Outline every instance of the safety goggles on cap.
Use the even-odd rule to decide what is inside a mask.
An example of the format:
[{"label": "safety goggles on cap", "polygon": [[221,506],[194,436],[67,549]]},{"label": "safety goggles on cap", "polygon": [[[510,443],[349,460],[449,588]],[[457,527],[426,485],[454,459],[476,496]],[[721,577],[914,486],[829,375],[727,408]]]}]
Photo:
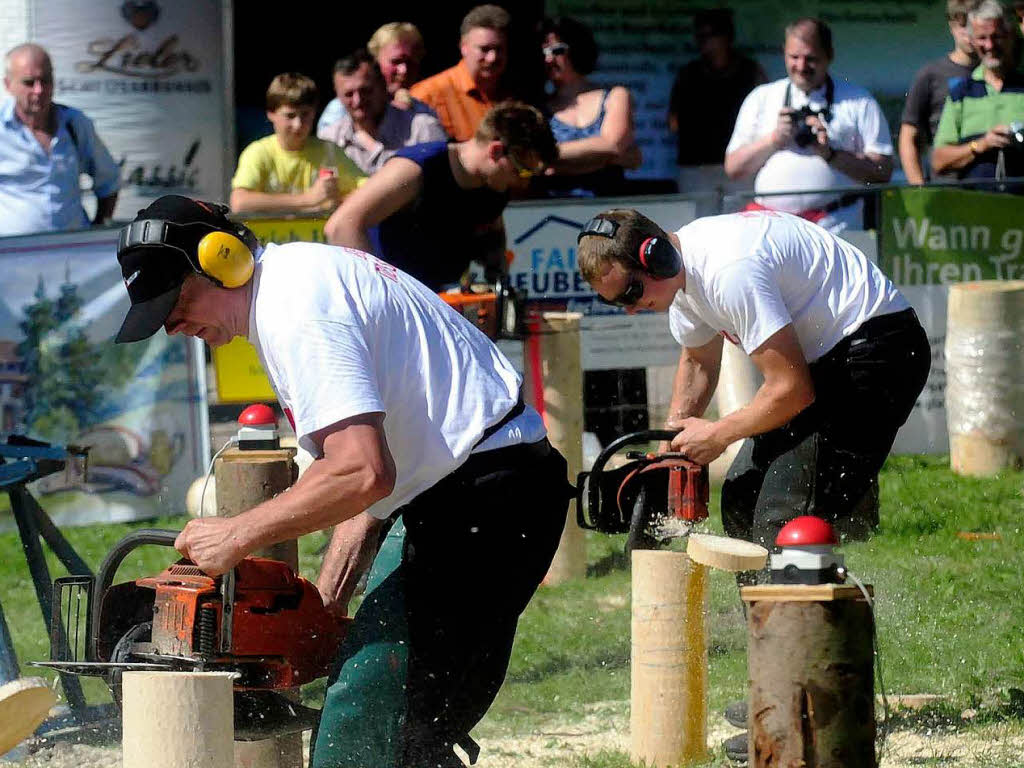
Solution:
[{"label": "safety goggles on cap", "polygon": [[569,45],[563,42],[559,42],[551,45],[542,47],[542,52],[545,57],[551,57],[568,54]]},{"label": "safety goggles on cap", "polygon": [[524,179],[528,179],[543,172],[545,167],[543,161],[533,168],[527,166],[518,160],[507,144],[504,148],[506,156],[520,178]]},{"label": "safety goggles on cap", "polygon": [[637,274],[631,274],[627,285],[620,295],[613,299],[608,299],[598,294],[599,301],[605,305],[629,308],[635,306],[643,296],[644,290],[643,280]]}]

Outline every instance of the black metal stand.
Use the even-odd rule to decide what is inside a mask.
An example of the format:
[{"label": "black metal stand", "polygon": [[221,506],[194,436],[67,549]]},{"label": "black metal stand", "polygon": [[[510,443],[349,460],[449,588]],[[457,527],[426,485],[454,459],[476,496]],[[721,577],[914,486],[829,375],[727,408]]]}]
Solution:
[{"label": "black metal stand", "polygon": [[[74,575],[92,575],[89,568],[25,487],[28,482],[64,469],[67,461],[85,453],[12,435],[0,448],[0,489],[7,492],[44,622],[52,639],[66,645],[62,627],[51,627],[52,607],[52,581],[41,542],[46,543],[69,572]],[[7,624],[0,605],[0,684],[17,678],[20,670]],[[85,699],[79,679],[74,674],[62,673],[60,677],[65,696],[75,719],[83,723],[89,719]]]},{"label": "black metal stand", "polygon": [[[51,631],[52,603],[52,580],[45,558],[40,537],[44,540],[69,572],[74,575],[90,575],[91,571],[24,486],[16,486],[8,489],[13,514],[15,519],[45,626]],[[65,696],[74,713],[84,713],[86,706],[85,699],[78,676],[61,672],[60,677]]]}]

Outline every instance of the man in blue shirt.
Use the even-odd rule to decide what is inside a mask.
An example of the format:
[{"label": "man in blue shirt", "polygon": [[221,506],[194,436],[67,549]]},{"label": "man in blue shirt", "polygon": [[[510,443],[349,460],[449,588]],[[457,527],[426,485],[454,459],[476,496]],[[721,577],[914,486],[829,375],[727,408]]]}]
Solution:
[{"label": "man in blue shirt", "polygon": [[82,228],[91,224],[82,206],[79,176],[84,173],[92,177],[98,207],[92,225],[100,225],[112,217],[119,188],[119,168],[98,136],[92,122],[79,110],[53,103],[53,73],[50,59],[45,49],[33,44],[22,44],[7,52],[4,85],[12,97],[0,104],[0,236]]}]

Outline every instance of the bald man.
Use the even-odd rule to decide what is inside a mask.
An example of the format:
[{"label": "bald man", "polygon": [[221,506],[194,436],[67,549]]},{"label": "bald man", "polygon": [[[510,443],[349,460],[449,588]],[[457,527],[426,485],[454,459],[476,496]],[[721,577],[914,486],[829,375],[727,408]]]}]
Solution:
[{"label": "bald man", "polygon": [[[75,229],[102,224],[111,218],[119,190],[119,168],[98,136],[92,122],[79,110],[53,102],[53,70],[49,55],[38,45],[27,43],[15,47],[6,54],[4,85],[11,97],[0,103],[0,236]],[[97,203],[96,215],[90,223],[83,207],[79,178],[83,173],[92,177]]]}]

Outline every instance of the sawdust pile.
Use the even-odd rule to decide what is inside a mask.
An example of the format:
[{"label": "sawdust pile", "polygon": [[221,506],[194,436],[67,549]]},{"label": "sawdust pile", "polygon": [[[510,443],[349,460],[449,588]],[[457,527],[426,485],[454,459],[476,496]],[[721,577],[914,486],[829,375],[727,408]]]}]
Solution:
[{"label": "sawdust pile", "polygon": [[[482,749],[478,768],[549,768],[554,765],[569,766],[578,758],[609,751],[629,752],[628,702],[605,702],[589,706],[584,718],[562,723],[551,721],[540,727],[512,734],[496,733],[485,727],[485,735],[478,739]],[[955,766],[1019,766],[1024,749],[1024,734],[1018,724],[1000,723],[966,731],[952,728],[938,730],[900,731],[891,734],[886,742],[881,768],[914,768],[923,764],[945,764]],[[15,765],[31,768],[121,768],[120,750],[114,747],[62,743],[42,748]],[[708,742],[714,749],[722,740],[739,732],[717,714],[710,717]],[[717,768],[730,765],[718,748],[713,764]]]}]

